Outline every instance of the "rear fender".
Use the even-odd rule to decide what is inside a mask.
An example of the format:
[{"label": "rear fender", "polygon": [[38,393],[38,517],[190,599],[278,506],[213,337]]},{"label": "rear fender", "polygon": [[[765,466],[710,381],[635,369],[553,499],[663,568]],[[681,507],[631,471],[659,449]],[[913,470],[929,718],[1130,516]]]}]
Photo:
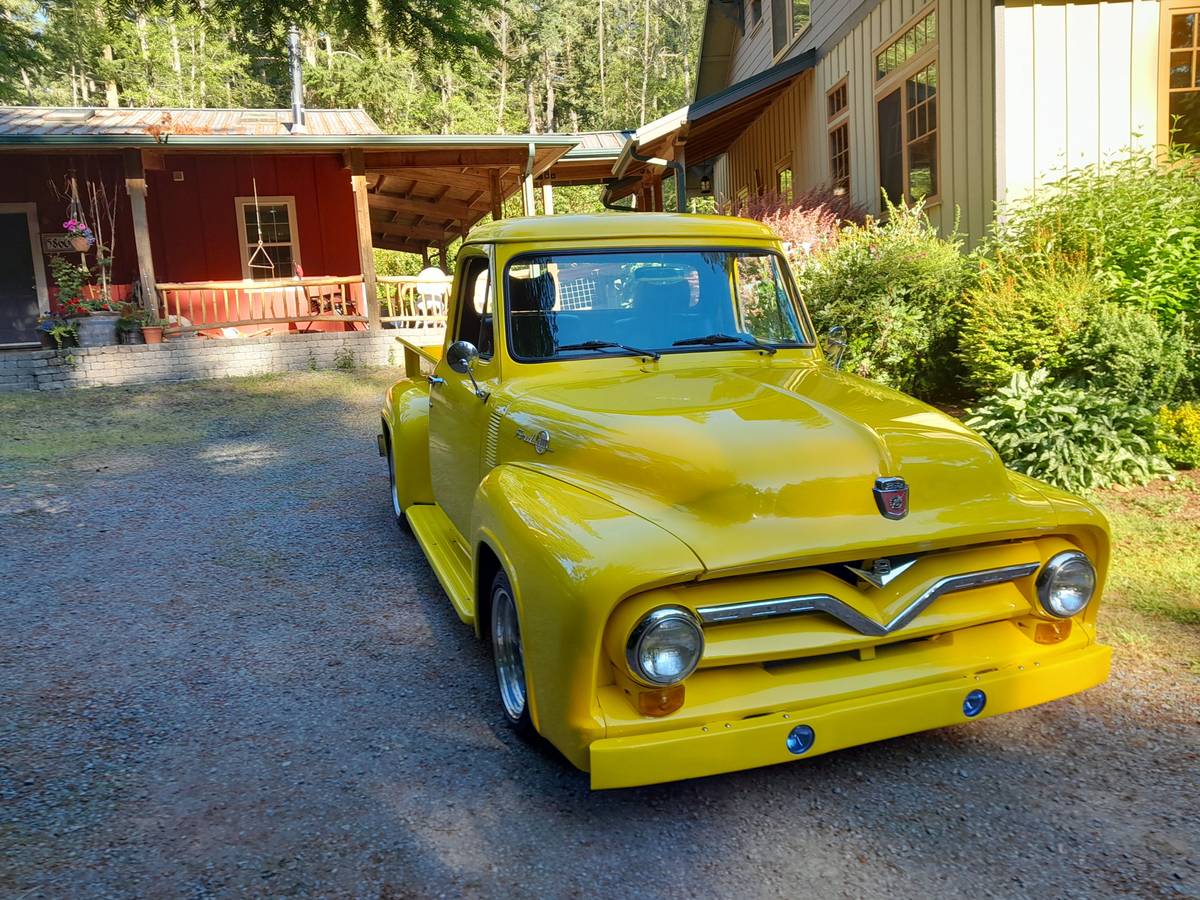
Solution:
[{"label": "rear fender", "polygon": [[[512,465],[494,468],[481,483],[475,498],[472,526],[472,547],[489,546],[501,562],[512,584],[520,618],[533,721],[538,730],[579,768],[588,768],[588,744],[603,736],[603,720],[596,697],[596,684],[611,680],[601,649],[605,625],[612,610],[624,597],[651,588],[696,578],[704,568],[692,551],[670,533],[598,496],[543,474]],[[488,617],[476,616],[477,628]]]},{"label": "rear fender", "polygon": [[383,423],[393,456],[398,496],[402,510],[414,504],[433,504],[429,458],[428,424],[429,416],[429,385],[424,381],[402,379],[389,389],[383,413]]}]

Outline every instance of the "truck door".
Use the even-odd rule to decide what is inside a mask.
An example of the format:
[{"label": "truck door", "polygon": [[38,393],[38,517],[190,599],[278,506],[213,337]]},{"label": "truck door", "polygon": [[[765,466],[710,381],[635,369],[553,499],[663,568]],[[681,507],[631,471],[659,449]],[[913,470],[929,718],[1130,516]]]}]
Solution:
[{"label": "truck door", "polygon": [[[430,390],[430,463],[432,486],[435,500],[461,534],[468,537],[473,499],[480,479],[482,441],[489,410],[489,402],[477,396],[469,375],[454,372],[447,364],[444,356],[436,367]],[[479,248],[469,248],[460,253],[453,297],[449,313],[447,347],[456,340],[467,340],[480,350],[473,372],[480,387],[490,394],[499,378],[493,336],[494,287],[488,254]]]}]

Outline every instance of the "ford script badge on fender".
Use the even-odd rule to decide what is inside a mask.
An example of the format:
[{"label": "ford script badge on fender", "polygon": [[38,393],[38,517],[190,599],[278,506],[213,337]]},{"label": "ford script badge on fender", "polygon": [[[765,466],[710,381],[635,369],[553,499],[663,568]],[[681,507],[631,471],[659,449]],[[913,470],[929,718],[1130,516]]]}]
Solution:
[{"label": "ford script badge on fender", "polygon": [[907,515],[909,503],[909,489],[907,483],[901,478],[880,477],[875,480],[874,495],[879,511],[884,517],[895,520],[902,519]]}]

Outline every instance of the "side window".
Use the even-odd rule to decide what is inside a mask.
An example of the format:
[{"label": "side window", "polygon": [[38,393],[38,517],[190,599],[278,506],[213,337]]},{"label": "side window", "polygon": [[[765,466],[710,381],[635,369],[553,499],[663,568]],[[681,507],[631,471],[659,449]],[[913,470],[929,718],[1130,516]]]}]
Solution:
[{"label": "side window", "polygon": [[492,295],[490,280],[489,261],[485,256],[471,257],[463,266],[458,307],[458,316],[454,339],[469,341],[478,348],[481,358],[490,359],[494,353],[494,329]]}]

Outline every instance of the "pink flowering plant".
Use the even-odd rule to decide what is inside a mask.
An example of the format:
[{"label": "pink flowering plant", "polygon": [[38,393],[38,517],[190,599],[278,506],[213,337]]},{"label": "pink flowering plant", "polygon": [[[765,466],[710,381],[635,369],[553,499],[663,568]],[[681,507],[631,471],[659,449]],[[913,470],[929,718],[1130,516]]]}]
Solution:
[{"label": "pink flowering plant", "polygon": [[72,217],[63,222],[63,228],[70,237],[81,237],[86,239],[89,247],[95,244],[95,237],[93,231],[83,220]]}]

